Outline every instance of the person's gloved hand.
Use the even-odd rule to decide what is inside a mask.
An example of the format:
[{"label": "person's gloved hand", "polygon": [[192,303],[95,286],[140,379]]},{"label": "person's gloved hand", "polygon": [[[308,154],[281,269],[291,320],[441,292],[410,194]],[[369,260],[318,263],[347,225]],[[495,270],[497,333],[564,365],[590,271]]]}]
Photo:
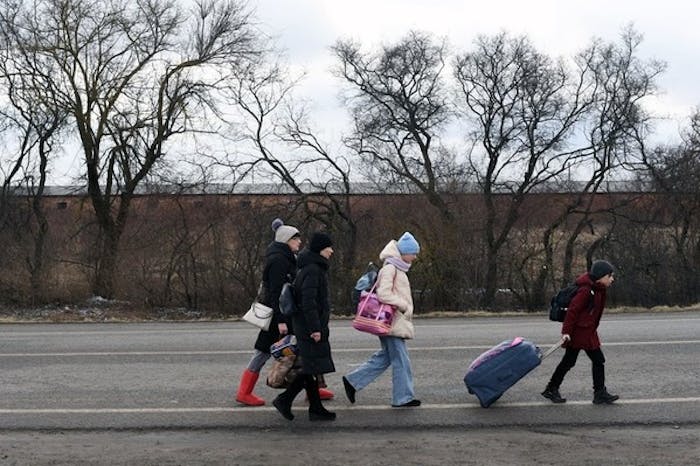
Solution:
[{"label": "person's gloved hand", "polygon": [[562,334],[562,336],[561,338],[563,343],[565,343],[571,340],[571,338],[569,334]]}]

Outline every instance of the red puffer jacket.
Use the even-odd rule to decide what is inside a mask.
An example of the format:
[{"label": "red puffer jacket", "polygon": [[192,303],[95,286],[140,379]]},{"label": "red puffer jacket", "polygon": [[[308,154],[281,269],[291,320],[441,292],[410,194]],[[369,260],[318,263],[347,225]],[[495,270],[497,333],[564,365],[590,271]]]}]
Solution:
[{"label": "red puffer jacket", "polygon": [[576,349],[591,350],[600,348],[601,344],[597,331],[606,301],[606,287],[593,282],[587,272],[577,278],[576,283],[580,288],[571,301],[562,329],[562,334],[569,334],[572,339],[563,346]]}]

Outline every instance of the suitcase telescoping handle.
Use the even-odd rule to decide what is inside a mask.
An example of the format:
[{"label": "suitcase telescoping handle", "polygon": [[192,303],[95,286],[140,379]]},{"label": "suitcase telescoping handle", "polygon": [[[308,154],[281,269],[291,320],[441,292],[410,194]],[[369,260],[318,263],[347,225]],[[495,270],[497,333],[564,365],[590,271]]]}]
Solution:
[{"label": "suitcase telescoping handle", "polygon": [[557,350],[564,343],[564,339],[562,337],[558,342],[553,345],[546,351],[542,354],[541,359],[542,360],[549,356]]}]

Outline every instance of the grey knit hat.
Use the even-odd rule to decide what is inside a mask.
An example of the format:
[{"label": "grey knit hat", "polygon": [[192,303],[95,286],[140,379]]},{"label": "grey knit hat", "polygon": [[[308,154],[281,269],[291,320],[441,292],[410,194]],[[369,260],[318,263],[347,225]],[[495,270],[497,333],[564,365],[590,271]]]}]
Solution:
[{"label": "grey knit hat", "polygon": [[592,280],[595,281],[609,274],[614,273],[614,268],[608,261],[602,260],[594,261],[589,272],[589,275]]},{"label": "grey knit hat", "polygon": [[272,223],[271,227],[275,233],[275,237],[274,239],[276,242],[285,243],[295,236],[300,236],[300,233],[298,229],[290,225],[285,225],[282,219],[276,218]]}]

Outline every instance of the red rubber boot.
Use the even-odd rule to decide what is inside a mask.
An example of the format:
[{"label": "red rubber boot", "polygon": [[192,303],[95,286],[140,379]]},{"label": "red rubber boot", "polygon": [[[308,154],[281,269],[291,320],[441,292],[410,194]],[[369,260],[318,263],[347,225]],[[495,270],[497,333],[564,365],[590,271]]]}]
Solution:
[{"label": "red rubber boot", "polygon": [[259,374],[246,369],[243,374],[240,383],[236,397],[237,402],[250,406],[261,406],[265,404],[265,401],[252,393],[254,387],[259,377]]}]

